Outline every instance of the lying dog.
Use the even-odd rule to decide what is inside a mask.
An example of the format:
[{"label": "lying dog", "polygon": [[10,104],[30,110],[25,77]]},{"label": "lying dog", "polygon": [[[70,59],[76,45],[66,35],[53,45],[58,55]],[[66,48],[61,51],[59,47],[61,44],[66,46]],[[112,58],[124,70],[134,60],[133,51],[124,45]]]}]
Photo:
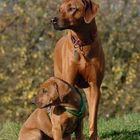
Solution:
[{"label": "lying dog", "polygon": [[56,44],[54,52],[54,75],[66,81],[72,85],[76,85],[79,87],[84,89],[86,96],[88,104],[89,110],[89,124],[90,140],[97,140],[97,117],[98,107],[100,96],[100,88],[104,75],[104,68],[105,66],[104,55],[96,24],[95,17],[99,10],[99,5],[95,3],[90,0],[63,0],[63,1],[59,8],[58,16],[54,17],[52,20],[53,25],[56,30],[62,30],[69,29],[68,34],[64,35]]},{"label": "lying dog", "polygon": [[19,136],[19,140],[52,140],[50,139],[59,140],[71,140],[70,136],[72,132],[75,132],[76,138],[76,140],[83,140],[83,127],[84,107],[83,99],[82,97],[78,90],[71,86],[67,83],[57,78],[53,77],[43,83],[39,92],[34,101],[34,102],[38,107],[30,116],[27,120],[23,125],[20,131]]}]

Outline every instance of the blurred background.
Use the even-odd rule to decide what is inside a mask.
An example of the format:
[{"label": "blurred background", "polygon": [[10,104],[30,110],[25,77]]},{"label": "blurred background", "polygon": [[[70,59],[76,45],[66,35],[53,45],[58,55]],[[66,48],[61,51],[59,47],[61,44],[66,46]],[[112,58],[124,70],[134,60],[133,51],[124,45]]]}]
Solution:
[{"label": "blurred background", "polygon": [[[60,0],[0,0],[0,122],[8,120],[17,121],[24,120],[32,111],[34,107],[31,104],[32,97],[36,94],[41,83],[49,77],[53,75],[53,51],[56,42],[64,32],[56,31],[52,28],[50,21],[53,16],[55,16]],[[106,59],[106,68],[105,77],[102,86],[102,93],[99,110],[99,115],[107,118],[111,117],[118,116],[132,112],[140,112],[140,7],[140,0],[96,0],[96,2],[100,4],[100,11],[97,16],[96,19]]]}]

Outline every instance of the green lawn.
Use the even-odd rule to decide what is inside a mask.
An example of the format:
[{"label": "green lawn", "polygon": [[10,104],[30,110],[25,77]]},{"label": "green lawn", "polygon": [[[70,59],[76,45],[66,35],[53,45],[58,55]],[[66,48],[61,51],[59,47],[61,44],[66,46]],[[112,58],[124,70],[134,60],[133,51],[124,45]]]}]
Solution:
[{"label": "green lawn", "polygon": [[[101,140],[140,140],[140,115],[138,114],[131,114],[118,118],[120,117],[108,120],[102,119],[99,120],[99,133]],[[9,122],[4,123],[6,124],[1,124],[0,127],[0,140],[17,140],[18,134],[20,127],[19,123]],[[85,131],[84,129],[85,135],[86,140],[88,140],[88,124],[86,120],[85,123],[85,127],[84,125]]]}]

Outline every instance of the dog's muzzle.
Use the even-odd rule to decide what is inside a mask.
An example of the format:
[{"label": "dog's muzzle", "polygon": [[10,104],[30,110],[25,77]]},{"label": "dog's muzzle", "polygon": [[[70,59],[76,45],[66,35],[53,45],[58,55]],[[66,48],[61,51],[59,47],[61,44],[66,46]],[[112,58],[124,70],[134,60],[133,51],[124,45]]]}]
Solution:
[{"label": "dog's muzzle", "polygon": [[51,22],[54,24],[56,24],[58,20],[58,19],[59,18],[56,17],[52,18]]},{"label": "dog's muzzle", "polygon": [[64,28],[60,26],[58,22],[60,20],[56,17],[54,17],[51,21],[55,30],[62,30]]},{"label": "dog's muzzle", "polygon": [[58,18],[56,17],[54,17],[51,21],[54,26],[56,26],[58,21]]},{"label": "dog's muzzle", "polygon": [[32,104],[36,105],[36,101],[34,97],[31,102]]}]

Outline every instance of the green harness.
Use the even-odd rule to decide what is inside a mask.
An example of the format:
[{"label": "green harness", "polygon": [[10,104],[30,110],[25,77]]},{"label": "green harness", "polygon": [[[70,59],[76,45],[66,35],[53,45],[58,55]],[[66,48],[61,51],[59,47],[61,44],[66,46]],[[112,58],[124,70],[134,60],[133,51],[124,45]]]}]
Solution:
[{"label": "green harness", "polygon": [[[80,111],[77,111],[73,109],[69,109],[68,107],[64,107],[66,111],[74,116],[75,116],[80,119],[81,118],[83,117],[84,113],[84,100],[82,95],[78,89],[76,88],[75,88],[80,97]],[[47,107],[48,113],[49,118],[51,118],[51,110],[52,109],[48,108]]]},{"label": "green harness", "polygon": [[81,98],[80,103],[80,111],[75,111],[77,110],[70,109],[66,107],[65,106],[66,111],[73,115],[74,116],[79,117],[77,118],[82,118],[84,114],[84,100],[82,95],[78,89],[76,88],[75,88],[77,92],[80,96],[80,100]]},{"label": "green harness", "polygon": [[[64,107],[67,112],[78,118],[78,124],[80,120],[84,115],[84,100],[82,94],[80,92],[77,88],[75,88],[80,97],[80,111],[79,111],[72,109],[67,108],[69,107]],[[51,107],[49,107],[47,108],[48,112],[48,114],[50,121],[51,119]],[[70,134],[68,133],[70,132],[65,132],[63,136],[64,137]],[[69,133],[73,133],[77,127],[73,130],[71,130],[73,131]]]}]

